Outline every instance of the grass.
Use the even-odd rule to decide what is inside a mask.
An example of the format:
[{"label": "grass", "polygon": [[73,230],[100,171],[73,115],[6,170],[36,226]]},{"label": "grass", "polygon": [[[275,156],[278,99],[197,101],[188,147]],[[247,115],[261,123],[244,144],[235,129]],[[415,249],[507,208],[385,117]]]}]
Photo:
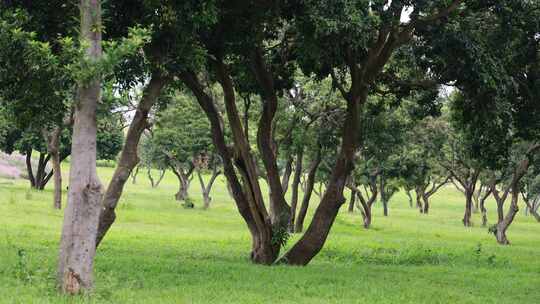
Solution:
[{"label": "grass", "polygon": [[[58,295],[54,287],[57,250],[63,213],[52,209],[52,192],[50,188],[42,192],[29,191],[26,181],[0,183],[0,303],[458,303],[540,303],[540,224],[520,213],[508,234],[513,245],[505,247],[499,246],[485,228],[477,227],[481,217],[475,213],[475,228],[464,228],[461,224],[464,197],[449,186],[433,197],[431,215],[425,216],[408,207],[406,196],[399,192],[391,202],[390,217],[384,218],[378,204],[374,211],[373,228],[367,231],[361,228],[360,213],[348,214],[343,207],[324,248],[308,267],[268,267],[252,265],[248,259],[250,240],[248,232],[228,194],[221,177],[214,190],[211,210],[201,210],[202,200],[197,181],[192,184],[191,195],[196,205],[196,209],[184,209],[173,198],[178,186],[173,174],[167,174],[159,188],[152,189],[141,171],[137,185],[128,184],[118,208],[119,218],[99,250],[96,259],[96,290],[91,297],[70,298]],[[99,173],[104,182],[112,175],[112,168],[100,168]],[[489,202],[490,220],[494,219],[494,202]],[[286,246],[291,246],[299,236],[295,236]]]}]

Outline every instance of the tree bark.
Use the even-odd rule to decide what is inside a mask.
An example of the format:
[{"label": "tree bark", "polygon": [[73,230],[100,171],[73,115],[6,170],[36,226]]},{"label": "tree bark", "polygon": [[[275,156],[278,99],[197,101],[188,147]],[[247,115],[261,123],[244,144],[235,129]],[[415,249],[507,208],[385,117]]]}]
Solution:
[{"label": "tree bark", "polygon": [[289,231],[294,234],[295,228],[295,222],[299,192],[299,186],[303,168],[303,154],[304,152],[301,147],[297,154],[293,180],[292,187],[291,210],[289,226]]},{"label": "tree bark", "polygon": [[316,154],[310,165],[306,182],[306,188],[302,202],[295,225],[295,232],[300,234],[303,230],[303,226],[304,222],[309,206],[309,204],[314,188],[316,173],[322,159],[321,146],[320,148],[320,144],[317,148]]},{"label": "tree bark", "polygon": [[[233,121],[231,128],[233,132],[234,149],[229,149],[225,141],[222,118],[212,97],[205,92],[204,88],[194,72],[190,71],[179,74],[180,78],[193,93],[201,107],[209,119],[212,131],[212,140],[223,162],[223,170],[229,184],[233,198],[240,213],[247,225],[252,237],[252,246],[250,257],[253,263],[271,265],[279,253],[279,247],[272,243],[272,232],[270,224],[270,219],[263,205],[261,210],[262,196],[258,183],[251,185],[249,175],[257,175],[251,163],[253,160],[250,156],[246,163],[242,158],[249,150],[249,145],[244,145],[245,135],[241,138],[243,130],[237,128],[239,120],[234,102],[234,90],[222,64],[216,63],[215,65],[225,97],[226,110],[228,113],[229,121]],[[233,164],[233,159],[244,182],[244,186],[240,183]]]},{"label": "tree bark", "polygon": [[282,179],[282,186],[284,194],[286,194],[288,190],[290,178],[292,171],[293,157],[291,156],[289,156],[286,163],[283,176]]},{"label": "tree bark", "polygon": [[216,179],[221,173],[217,168],[218,167],[214,166],[210,180],[206,186],[200,169],[197,170],[197,173],[199,181],[201,186],[201,190],[203,197],[204,204],[202,208],[207,209],[211,206],[210,205],[212,199],[210,195],[211,191],[211,190]]},{"label": "tree bark", "polygon": [[351,194],[349,203],[348,212],[353,214],[356,203],[356,196],[357,194],[355,189],[351,189]]},{"label": "tree bark", "polygon": [[[95,247],[102,195],[102,187],[97,175],[96,164],[96,136],[97,132],[96,113],[97,106],[101,99],[101,78],[97,75],[92,75],[92,79],[84,83],[80,82],[78,90],[78,101],[75,106],[72,145],[72,158],[70,172],[70,184],[68,198],[68,204],[65,210],[64,220],[60,245],[58,269],[58,283],[62,292],[69,294],[76,294],[90,291],[93,287],[93,266],[96,247]],[[87,45],[86,54],[87,59],[94,62],[100,59],[102,55],[101,42],[101,1],[95,0],[81,0],[80,4],[81,18],[81,26],[80,33],[83,45]]]},{"label": "tree bark", "polygon": [[50,132],[44,131],[44,137],[47,143],[47,148],[52,161],[53,169],[52,167],[54,187],[53,206],[56,209],[62,209],[62,180],[60,152],[60,138],[62,131],[62,127],[56,127]]},{"label": "tree bark", "polygon": [[496,226],[496,230],[495,233],[497,242],[502,245],[509,245],[510,243],[506,235],[507,230],[512,223],[515,217],[519,210],[518,203],[518,197],[519,199],[518,191],[513,190],[512,194],[511,203],[506,215]]},{"label": "tree bark", "polygon": [[131,174],[132,180],[132,184],[135,185],[136,183],[137,176],[139,172],[140,168],[141,167],[137,165],[135,168],[135,172],[134,170]]},{"label": "tree bark", "polygon": [[116,219],[115,209],[122,194],[125,184],[134,168],[139,164],[139,158],[137,152],[138,145],[142,134],[148,125],[148,115],[152,107],[155,103],[166,85],[170,82],[171,78],[154,72],[149,83],[145,88],[141,100],[137,106],[135,114],[127,132],[122,150],[116,167],[103,199],[99,223],[98,234],[96,241],[96,248],[100,244],[106,234]]},{"label": "tree bark", "polygon": [[465,227],[471,227],[472,225],[471,217],[472,215],[472,208],[473,204],[472,199],[473,192],[470,188],[466,188],[468,189],[465,189],[466,203],[464,216],[462,221]]},{"label": "tree bark", "polygon": [[410,190],[406,190],[406,194],[408,198],[409,203],[409,207],[412,208],[413,208],[413,199],[411,195]]},{"label": "tree bark", "polygon": [[358,131],[360,123],[360,109],[367,98],[368,91],[367,87],[363,87],[357,96],[351,94],[347,100],[347,113],[345,122],[343,128],[341,149],[332,172],[331,177],[324,195],[320,203],[315,212],[312,222],[303,236],[282,258],[282,262],[293,265],[307,265],[311,260],[322,248],[340,208],[346,201],[343,195],[343,191],[348,177],[353,169],[354,165],[354,156],[358,146]]}]

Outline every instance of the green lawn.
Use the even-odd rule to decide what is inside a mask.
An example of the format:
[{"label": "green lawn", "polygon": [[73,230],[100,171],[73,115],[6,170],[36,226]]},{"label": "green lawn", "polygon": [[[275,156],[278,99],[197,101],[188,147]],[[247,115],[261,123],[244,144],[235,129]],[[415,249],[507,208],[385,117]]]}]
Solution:
[{"label": "green lawn", "polygon": [[[520,213],[508,234],[512,245],[507,247],[498,246],[485,228],[477,227],[481,217],[475,213],[476,227],[468,229],[461,225],[464,200],[461,194],[449,186],[433,198],[430,216],[421,215],[414,209],[410,209],[403,193],[397,194],[391,202],[390,217],[384,218],[378,205],[374,211],[373,228],[368,231],[361,228],[360,213],[348,214],[343,207],[322,252],[306,267],[268,267],[251,265],[248,259],[251,238],[220,178],[213,192],[213,206],[204,212],[197,180],[193,180],[191,192],[197,208],[190,210],[182,208],[174,199],[177,183],[173,175],[169,173],[158,189],[152,189],[141,171],[137,185],[128,184],[118,210],[119,218],[99,250],[96,259],[96,291],[90,298],[62,298],[54,289],[55,266],[63,212],[51,209],[52,193],[50,188],[43,192],[28,191],[27,182],[0,180],[0,303],[318,303],[540,303],[540,224]],[[112,168],[99,168],[103,182],[112,175]],[[494,205],[489,201],[490,220],[494,219]],[[295,236],[288,245],[294,244]]]}]

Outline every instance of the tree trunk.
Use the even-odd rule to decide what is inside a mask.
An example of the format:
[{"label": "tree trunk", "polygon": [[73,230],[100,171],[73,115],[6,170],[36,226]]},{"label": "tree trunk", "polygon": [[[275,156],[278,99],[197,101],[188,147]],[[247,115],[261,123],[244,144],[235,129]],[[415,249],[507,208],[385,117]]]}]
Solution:
[{"label": "tree trunk", "polygon": [[96,248],[100,243],[116,219],[115,209],[121,196],[126,182],[131,174],[132,170],[138,165],[139,159],[137,152],[138,145],[142,134],[148,125],[148,115],[152,107],[155,103],[166,85],[170,82],[170,78],[157,74],[152,74],[149,84],[145,88],[141,100],[137,106],[135,114],[127,132],[121,153],[111,180],[104,195],[102,203],[103,207],[101,211],[98,232],[98,236],[96,240]]},{"label": "tree trunk", "polygon": [[498,243],[502,245],[509,245],[510,243],[506,235],[506,232],[509,227],[510,226],[519,210],[518,203],[518,197],[519,199],[518,191],[514,189],[512,195],[511,204],[509,208],[505,217],[496,226],[495,235]]},{"label": "tree trunk", "polygon": [[51,133],[46,136],[49,154],[51,155],[53,170],[54,192],[53,205],[55,209],[62,209],[62,180],[60,152],[60,139],[62,128],[56,127]]},{"label": "tree trunk", "polygon": [[299,188],[300,180],[302,173],[303,165],[303,148],[300,148],[297,154],[293,180],[292,187],[291,210],[289,225],[289,231],[294,234],[295,228],[295,222],[297,206],[299,193]]},{"label": "tree trunk", "polygon": [[178,191],[175,195],[175,199],[178,201],[185,201],[187,200],[189,196],[188,192],[190,184],[189,173],[187,174],[183,172],[181,168],[177,169],[173,167],[172,170],[173,172],[177,177],[179,181],[179,189]]},{"label": "tree trunk", "polygon": [[312,222],[305,233],[299,241],[283,256],[282,261],[288,264],[295,265],[307,265],[311,260],[322,248],[340,208],[346,201],[343,195],[343,192],[347,179],[354,167],[354,156],[358,146],[358,131],[360,123],[360,108],[367,98],[368,91],[366,87],[362,87],[360,94],[355,97],[349,95],[347,102],[347,113],[343,128],[341,149],[332,172],[331,177],[324,195],[314,214]]},{"label": "tree trunk", "polygon": [[136,183],[137,176],[139,172],[140,168],[140,166],[136,166],[135,171],[134,170],[131,174],[132,180],[132,184],[135,185]]},{"label": "tree trunk", "polygon": [[187,87],[191,90],[210,121],[213,142],[223,162],[223,169],[233,197],[239,212],[248,226],[252,239],[252,247],[250,255],[252,262],[259,264],[272,264],[279,253],[279,244],[275,244],[272,240],[272,232],[269,217],[261,203],[262,196],[257,185],[241,185],[233,164],[233,160],[244,181],[249,182],[248,175],[255,173],[249,162],[244,162],[242,156],[245,148],[249,149],[249,145],[244,145],[239,135],[245,139],[245,135],[237,134],[239,132],[244,133],[242,129],[238,130],[238,117],[234,102],[234,92],[231,81],[227,76],[222,65],[215,63],[225,97],[226,107],[231,124],[235,142],[235,150],[230,150],[225,141],[222,118],[212,97],[204,91],[204,88],[194,72],[190,71],[183,72],[179,76]]},{"label": "tree trunk", "polygon": [[473,202],[472,203],[472,198],[473,192],[468,186],[465,190],[466,202],[464,217],[462,221],[465,227],[471,227],[472,225],[471,219]]},{"label": "tree trunk", "polygon": [[406,194],[408,198],[410,208],[413,208],[413,199],[411,195],[410,190],[406,190]]},{"label": "tree trunk", "polygon": [[201,170],[199,168],[197,171],[198,178],[201,186],[201,190],[203,197],[204,204],[202,208],[207,209],[211,206],[210,205],[212,199],[210,195],[211,190],[214,183],[216,179],[221,173],[217,168],[218,167],[214,166],[211,178],[208,184],[209,185],[205,185],[203,177],[201,173]]},{"label": "tree trunk", "polygon": [[531,205],[529,200],[524,200],[527,208],[530,214],[535,218],[537,222],[540,222],[540,215],[537,211],[535,204],[533,204]]},{"label": "tree trunk", "polygon": [[356,190],[352,189],[351,190],[351,194],[349,203],[348,212],[353,214],[356,203],[356,197],[357,193]]},{"label": "tree trunk", "polygon": [[[90,291],[93,287],[93,266],[96,247],[95,242],[97,235],[102,195],[102,187],[97,175],[96,164],[96,136],[97,132],[96,113],[97,106],[101,99],[101,78],[97,75],[93,75],[93,78],[86,83],[79,83],[78,94],[78,101],[75,106],[72,142],[72,154],[68,202],[65,212],[60,247],[57,279],[62,292],[69,294],[76,294]],[[101,1],[95,0],[81,0],[80,4],[81,18],[81,25],[80,34],[83,45],[87,45],[86,54],[87,59],[94,62],[100,59],[102,53],[101,46]]]},{"label": "tree trunk", "polygon": [[423,213],[424,207],[423,209],[422,200],[423,191],[422,187],[418,186],[415,188],[416,198],[416,206],[420,213]]},{"label": "tree trunk", "polygon": [[487,209],[485,207],[485,199],[480,199],[480,201],[479,206],[481,211],[482,217],[482,227],[486,227],[487,225],[488,220],[487,217]]},{"label": "tree trunk", "polygon": [[363,198],[361,194],[357,192],[360,203],[362,207],[361,213],[363,220],[363,226],[365,229],[369,229],[372,221],[372,214],[371,210],[373,200],[375,199],[370,199],[368,203],[364,198]]},{"label": "tree trunk", "polygon": [[290,177],[292,173],[292,169],[293,157],[291,156],[289,156],[286,163],[284,173],[282,179],[282,186],[284,194],[286,194],[288,190],[289,185]]},{"label": "tree trunk", "polygon": [[314,188],[316,173],[322,159],[321,151],[321,147],[318,146],[315,157],[312,161],[309,168],[308,175],[306,182],[306,188],[302,202],[295,225],[295,232],[300,234],[303,230],[303,226],[304,222],[309,206],[309,204]]},{"label": "tree trunk", "polygon": [[422,196],[423,204],[424,202],[423,210],[423,214],[426,214],[426,216],[429,212],[430,205],[429,202],[429,196],[425,194]]}]

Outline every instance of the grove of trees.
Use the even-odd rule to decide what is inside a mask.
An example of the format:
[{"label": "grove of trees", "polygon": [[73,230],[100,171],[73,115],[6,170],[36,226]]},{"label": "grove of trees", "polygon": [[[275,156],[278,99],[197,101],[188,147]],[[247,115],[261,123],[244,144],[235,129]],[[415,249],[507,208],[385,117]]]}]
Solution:
[{"label": "grove of trees", "polygon": [[[145,1],[133,0],[27,1],[3,0],[0,9],[0,150],[10,153],[17,151],[26,156],[31,187],[42,190],[54,174],[55,206],[60,209],[62,187],[60,162],[69,159],[69,187],[60,244],[57,281],[62,293],[75,294],[91,291],[94,285],[94,257],[114,224],[118,205],[126,183],[141,170],[147,172],[155,188],[168,170],[178,178],[178,192],[173,196],[187,207],[193,207],[189,192],[193,182],[200,184],[205,209],[211,212],[212,188],[218,176],[224,175],[231,196],[251,236],[250,259],[255,264],[308,265],[323,248],[342,206],[348,204],[348,212],[359,213],[358,226],[369,230],[376,218],[372,206],[380,202],[384,216],[392,216],[391,197],[402,190],[422,216],[432,216],[432,196],[444,187],[454,186],[463,193],[464,227],[473,226],[472,213],[482,212],[483,223],[501,245],[511,244],[506,234],[521,206],[540,222],[540,2],[525,0],[439,0],[435,1],[393,0],[307,0],[245,1],[227,0]],[[98,159],[114,160],[115,168],[111,180],[104,185],[97,175]],[[281,252],[293,233],[302,234],[286,252]],[[487,206],[487,198],[492,197],[497,205]],[[38,153],[37,169],[32,161]]]}]

